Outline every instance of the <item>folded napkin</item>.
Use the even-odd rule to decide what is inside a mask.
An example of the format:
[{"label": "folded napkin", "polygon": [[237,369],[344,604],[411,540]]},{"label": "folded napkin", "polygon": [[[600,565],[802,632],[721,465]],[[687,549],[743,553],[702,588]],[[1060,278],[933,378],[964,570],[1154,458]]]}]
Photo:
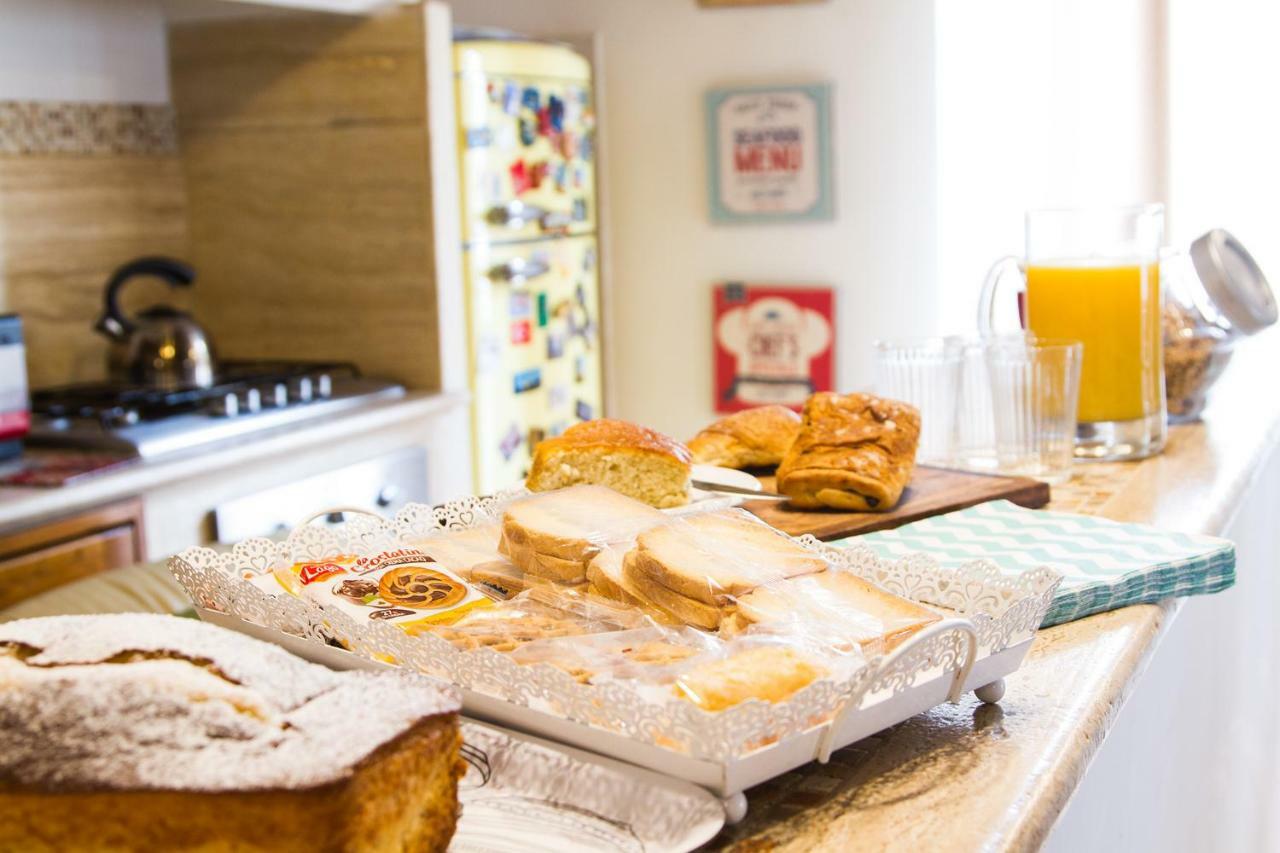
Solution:
[{"label": "folded napkin", "polygon": [[1047,565],[1065,576],[1042,626],[1046,627],[1133,604],[1154,602],[1165,598],[1214,593],[1232,586],[1235,579],[1235,547],[1230,541],[1209,536],[1172,532],[1144,525],[1114,522],[1107,519],[1023,508],[1006,501],[996,501],[905,525],[894,530],[876,532],[843,541],[865,544],[882,557],[899,558],[916,551],[928,554],[945,566],[957,566],[981,557],[993,561],[1003,572],[1018,573]]}]

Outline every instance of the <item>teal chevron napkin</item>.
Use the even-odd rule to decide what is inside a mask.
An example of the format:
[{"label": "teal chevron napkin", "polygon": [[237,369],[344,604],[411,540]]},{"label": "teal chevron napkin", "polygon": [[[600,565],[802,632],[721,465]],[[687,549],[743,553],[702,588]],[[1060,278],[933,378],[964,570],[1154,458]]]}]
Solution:
[{"label": "teal chevron napkin", "polygon": [[882,557],[899,558],[913,552],[926,552],[944,565],[956,566],[978,558],[990,559],[1005,572],[1016,573],[1047,565],[1065,576],[1042,626],[1053,625],[1132,604],[1153,602],[1170,597],[1215,593],[1235,584],[1235,547],[1230,541],[1213,537],[1173,532],[1143,525],[1116,522],[1100,518],[1022,508],[1006,501],[996,501],[912,523],[894,530],[876,532],[842,541],[864,543]]}]

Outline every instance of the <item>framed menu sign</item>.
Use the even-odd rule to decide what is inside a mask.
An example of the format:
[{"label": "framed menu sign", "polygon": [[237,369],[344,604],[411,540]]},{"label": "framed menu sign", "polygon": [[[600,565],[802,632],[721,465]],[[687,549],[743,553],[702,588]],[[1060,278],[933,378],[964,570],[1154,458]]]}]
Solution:
[{"label": "framed menu sign", "polygon": [[834,297],[831,287],[800,287],[753,285],[735,282],[718,285],[713,294],[713,329],[715,368],[715,411],[732,412],[760,405],[781,404],[799,410],[811,393],[833,389],[834,339]]},{"label": "framed menu sign", "polygon": [[713,90],[706,95],[709,194],[712,220],[724,222],[755,222],[821,220],[834,218],[831,183],[830,86],[823,84]]}]

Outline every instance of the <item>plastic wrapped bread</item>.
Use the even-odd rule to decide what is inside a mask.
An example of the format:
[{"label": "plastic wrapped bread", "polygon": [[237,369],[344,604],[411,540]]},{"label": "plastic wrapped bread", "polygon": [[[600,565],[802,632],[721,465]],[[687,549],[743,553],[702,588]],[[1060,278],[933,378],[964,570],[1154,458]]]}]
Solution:
[{"label": "plastic wrapped bread", "polygon": [[623,557],[622,572],[623,583],[663,611],[684,624],[715,631],[735,598],[765,584],[827,570],[827,561],[741,510],[727,510],[672,519],[666,524],[643,531],[636,538],[636,546]]},{"label": "plastic wrapped bread", "polygon": [[602,486],[582,485],[540,494],[514,502],[505,509],[501,525],[500,551],[527,574],[570,585],[586,584],[589,562],[607,546],[632,540],[643,529],[666,523],[669,517],[658,510]]},{"label": "plastic wrapped bread", "polygon": [[892,594],[849,572],[832,569],[821,573],[803,576],[761,586],[737,598],[733,614],[722,623],[721,634],[730,636],[752,629],[760,633],[803,635],[839,649],[859,647],[868,654],[887,652],[927,625],[940,620],[940,615],[924,606]]}]

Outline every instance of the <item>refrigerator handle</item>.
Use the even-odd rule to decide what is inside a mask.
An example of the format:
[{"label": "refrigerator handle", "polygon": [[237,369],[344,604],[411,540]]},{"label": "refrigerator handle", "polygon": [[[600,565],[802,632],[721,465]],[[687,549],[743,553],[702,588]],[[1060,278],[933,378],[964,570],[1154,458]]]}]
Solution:
[{"label": "refrigerator handle", "polygon": [[551,269],[550,264],[543,260],[532,258],[515,257],[505,263],[494,266],[488,271],[487,276],[490,280],[518,285],[523,284],[532,279],[549,273]]},{"label": "refrigerator handle", "polygon": [[542,207],[524,202],[517,199],[490,209],[486,215],[486,220],[491,224],[516,229],[522,228],[530,222],[536,222],[545,230],[554,230],[567,227],[573,220],[569,213],[555,212]]}]

